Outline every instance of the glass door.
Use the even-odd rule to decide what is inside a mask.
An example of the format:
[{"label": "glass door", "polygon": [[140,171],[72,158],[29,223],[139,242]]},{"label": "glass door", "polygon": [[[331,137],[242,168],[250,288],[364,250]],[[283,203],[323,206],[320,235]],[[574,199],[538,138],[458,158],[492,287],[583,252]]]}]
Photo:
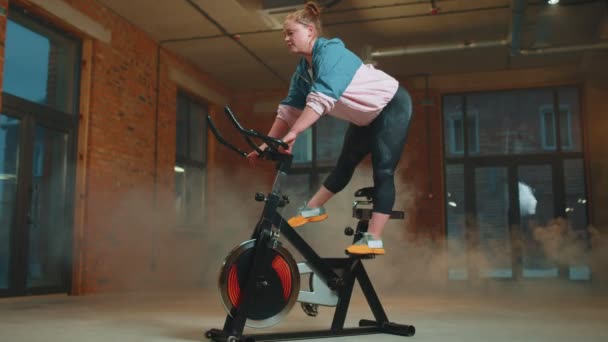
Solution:
[{"label": "glass door", "polygon": [[508,167],[480,167],[475,169],[474,177],[475,191],[475,222],[477,230],[477,260],[473,260],[481,278],[513,278],[512,256],[511,220],[509,216],[510,198],[514,195],[510,193]]},{"label": "glass door", "polygon": [[26,221],[28,234],[27,279],[26,285],[28,289],[43,288],[59,288],[65,285],[69,255],[71,236],[71,224],[69,206],[68,170],[69,148],[69,134],[65,131],[42,125],[36,124],[34,128],[30,194],[30,203]]},{"label": "glass door", "polygon": [[5,94],[4,114],[0,114],[0,296],[10,296],[43,293],[67,292],[70,284],[73,197],[74,151],[75,126],[73,122],[52,119],[54,113],[48,112],[38,114],[34,108],[15,108],[16,99]]},{"label": "glass door", "polygon": [[559,273],[558,265],[555,263],[556,251],[555,239],[559,237],[561,227],[560,224],[561,220],[557,217],[555,209],[555,196],[553,180],[553,170],[552,165],[542,164],[544,165],[523,165],[517,167],[517,178],[519,205],[518,217],[521,242],[522,277],[527,278],[545,278],[558,277]]},{"label": "glass door", "polygon": [[[587,225],[586,196],[583,171],[583,163],[581,159],[568,159],[563,161],[548,161],[541,163],[511,161],[496,165],[484,164],[473,167],[471,183],[474,189],[469,206],[472,216],[471,227],[474,232],[466,242],[463,238],[456,239],[469,244],[468,261],[468,269],[474,269],[478,278],[509,279],[523,278],[530,279],[565,278],[572,280],[589,280],[591,276],[588,258],[591,246]],[[451,279],[463,279],[464,277],[451,274]]]},{"label": "glass door", "polygon": [[564,219],[560,219],[556,213],[556,193],[553,174],[561,170],[555,170],[551,163],[543,164],[523,164],[510,162],[500,166],[481,166],[474,169],[474,215],[477,234],[476,239],[478,245],[476,264],[480,278],[510,279],[515,278],[554,278],[559,276],[559,266],[556,262],[562,232]]},{"label": "glass door", "polygon": [[17,200],[17,193],[20,144],[20,140],[21,120],[0,113],[0,293],[8,293],[10,287],[11,259],[11,242],[14,236],[13,233],[15,225],[15,215]]}]

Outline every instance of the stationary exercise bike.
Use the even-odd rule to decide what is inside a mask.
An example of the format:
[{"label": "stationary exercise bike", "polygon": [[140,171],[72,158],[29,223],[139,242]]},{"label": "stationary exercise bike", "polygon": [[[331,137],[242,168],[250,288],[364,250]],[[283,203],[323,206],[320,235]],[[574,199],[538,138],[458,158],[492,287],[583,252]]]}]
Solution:
[{"label": "stationary exercise bike", "polygon": [[[228,313],[222,329],[211,329],[206,332],[206,337],[214,341],[245,342],[286,340],[384,333],[403,336],[413,336],[416,332],[414,326],[393,323],[389,321],[362,263],[362,259],[374,258],[374,255],[350,255],[344,258],[321,258],[300,236],[279,213],[289,202],[288,197],[281,194],[281,188],[292,162],[292,155],[279,152],[281,148],[289,148],[285,142],[242,127],[230,109],[226,106],[225,113],[250,146],[257,151],[262,159],[275,162],[277,166],[277,175],[270,194],[256,193],[255,200],[264,203],[262,214],[250,239],[240,244],[228,254],[220,270],[219,287],[221,300]],[[244,327],[265,328],[280,322],[293,307],[296,301],[301,303],[301,307],[308,316],[317,316],[319,306],[336,307],[331,327],[326,330],[285,332],[243,335]],[[367,230],[371,214],[373,188],[364,188],[356,191],[355,196],[361,198],[353,204],[353,216],[359,220],[355,231],[348,226],[344,233],[358,241]],[[359,327],[343,328],[354,285],[357,280],[376,320],[359,320]],[[248,155],[224,139],[208,115],[207,120],[212,132],[219,142],[244,157]],[[306,261],[297,264],[288,250],[284,248],[279,240],[281,234],[299,251]],[[300,281],[308,276],[309,290],[300,290]],[[268,147],[262,152],[251,138],[263,141]],[[394,210],[389,217],[403,220],[404,212]]]}]

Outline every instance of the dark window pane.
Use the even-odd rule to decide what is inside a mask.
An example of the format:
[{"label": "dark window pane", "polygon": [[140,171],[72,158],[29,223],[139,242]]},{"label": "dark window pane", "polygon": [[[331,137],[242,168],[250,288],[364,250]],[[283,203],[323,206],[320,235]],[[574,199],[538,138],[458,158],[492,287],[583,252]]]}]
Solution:
[{"label": "dark window pane", "polygon": [[546,106],[541,112],[541,124],[540,131],[541,135],[542,147],[545,150],[556,150],[556,130],[555,117],[554,112],[552,107]]},{"label": "dark window pane", "polygon": [[333,166],[335,163],[340,153],[345,133],[349,122],[335,118],[325,114],[316,124],[316,148],[318,164],[324,166]]},{"label": "dark window pane", "polygon": [[293,159],[293,163],[300,166],[309,166],[312,161],[312,128],[309,128],[300,134],[297,138],[292,149]]},{"label": "dark window pane", "polygon": [[188,129],[189,121],[188,116],[190,107],[187,98],[178,95],[177,100],[177,111],[176,134],[176,155],[183,157],[188,157],[188,136],[189,132]]},{"label": "dark window pane", "polygon": [[38,24],[18,12],[13,11],[7,21],[3,89],[6,92],[33,102],[48,105],[63,112],[70,113],[76,113],[75,105],[78,92],[78,70],[79,46],[77,42],[60,35]]},{"label": "dark window pane", "polygon": [[10,235],[12,228],[15,211],[17,184],[17,180],[19,162],[18,158],[19,152],[19,140],[20,120],[5,116],[0,114],[0,289],[6,289],[9,284],[9,279]]},{"label": "dark window pane", "polygon": [[[468,154],[477,154],[479,151],[479,116],[477,112],[473,111],[467,111],[467,123],[466,121],[467,130],[468,142],[467,140],[468,148]],[[464,150],[464,144],[463,147]]]},{"label": "dark window pane", "polygon": [[585,186],[584,164],[582,159],[564,160],[564,183],[566,199],[566,214],[568,221],[568,225],[571,230],[569,235],[571,239],[568,242],[568,254],[564,253],[566,258],[565,263],[569,264],[569,278],[573,280],[591,280],[590,255],[590,236],[587,227],[588,223],[587,212],[587,197]]},{"label": "dark window pane", "polygon": [[59,286],[63,283],[64,270],[67,260],[67,252],[69,244],[70,228],[67,212],[68,156],[69,152],[68,137],[66,133],[41,126],[37,126],[35,131],[34,152],[34,166],[32,172],[31,205],[29,215],[29,250],[27,282],[29,287]]},{"label": "dark window pane", "polygon": [[545,151],[540,139],[543,120],[538,120],[540,113],[553,110],[553,92],[548,89],[535,89],[531,90],[520,90],[500,92],[492,92],[467,95],[467,113],[469,117],[478,116],[478,125],[479,155],[500,155],[538,153]]},{"label": "dark window pane", "polygon": [[511,243],[509,231],[509,218],[508,214],[509,200],[507,169],[500,167],[483,167],[475,169],[475,197],[476,201],[475,216],[479,234],[479,249],[485,261],[480,268],[480,276],[492,278],[512,278],[511,257]]},{"label": "dark window pane", "polygon": [[204,205],[205,189],[205,169],[207,140],[206,127],[206,108],[202,105],[183,93],[178,93],[177,102],[176,147],[177,164],[175,168],[175,205],[181,227],[187,229],[199,229],[203,223],[205,215]]},{"label": "dark window pane", "polygon": [[465,207],[464,168],[462,164],[446,165],[446,190],[447,240],[449,266],[449,279],[464,279],[468,278],[466,261],[466,235]]},{"label": "dark window pane", "polygon": [[445,96],[443,100],[443,106],[445,151],[447,157],[463,155],[464,151],[464,146],[463,101],[463,96]]},{"label": "dark window pane", "polygon": [[464,125],[462,117],[458,117],[451,119],[450,126],[451,132],[449,133],[450,137],[451,147],[452,147],[451,152],[457,154],[464,153]]},{"label": "dark window pane", "polygon": [[555,218],[552,169],[551,165],[530,165],[518,167],[518,188],[520,220],[522,236],[523,270],[523,276],[527,278],[535,278],[558,277],[558,271],[555,262],[557,255],[554,243],[556,236],[553,223]]},{"label": "dark window pane", "polygon": [[189,140],[190,148],[190,159],[196,161],[201,162],[205,162],[206,138],[206,130],[204,117],[206,116],[203,107],[196,103],[191,103],[190,108],[190,142]]},{"label": "dark window pane", "polygon": [[175,165],[175,185],[176,189],[175,206],[179,222],[181,227],[192,228],[198,228],[202,225],[205,212],[203,204],[205,193],[205,174],[204,169],[185,165]]},{"label": "dark window pane", "polygon": [[579,105],[579,97],[577,89],[569,87],[570,88],[561,88],[558,90],[558,94],[560,114],[560,137],[562,150],[567,151],[574,151],[578,152],[582,151],[582,143],[581,120]]}]

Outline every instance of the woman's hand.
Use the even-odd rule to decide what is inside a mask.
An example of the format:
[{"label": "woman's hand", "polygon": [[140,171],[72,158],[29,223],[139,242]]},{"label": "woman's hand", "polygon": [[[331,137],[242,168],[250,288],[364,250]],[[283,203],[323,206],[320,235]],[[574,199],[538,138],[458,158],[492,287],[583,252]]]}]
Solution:
[{"label": "woman's hand", "polygon": [[[251,152],[245,157],[247,158],[249,163],[251,166],[255,166],[255,165],[260,158],[260,154],[255,150]],[[266,144],[263,144],[258,147],[261,151],[264,151],[265,150],[267,146]]]},{"label": "woman's hand", "polygon": [[297,137],[297,133],[296,135],[293,131],[289,131],[284,137],[282,140],[289,145],[288,149],[280,148],[280,152],[290,154],[292,154],[292,149]]},{"label": "woman's hand", "polygon": [[248,161],[251,166],[255,166],[256,163],[259,158],[260,157],[258,152],[256,151],[251,151],[246,157]]}]

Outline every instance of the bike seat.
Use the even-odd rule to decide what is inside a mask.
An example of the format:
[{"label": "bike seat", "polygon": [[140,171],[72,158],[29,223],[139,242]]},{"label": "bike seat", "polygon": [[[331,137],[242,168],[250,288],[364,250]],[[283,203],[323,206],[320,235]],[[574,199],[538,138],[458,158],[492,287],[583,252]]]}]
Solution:
[{"label": "bike seat", "polygon": [[367,200],[371,200],[373,196],[374,192],[374,187],[366,187],[357,190],[354,195],[356,197],[365,197]]}]

